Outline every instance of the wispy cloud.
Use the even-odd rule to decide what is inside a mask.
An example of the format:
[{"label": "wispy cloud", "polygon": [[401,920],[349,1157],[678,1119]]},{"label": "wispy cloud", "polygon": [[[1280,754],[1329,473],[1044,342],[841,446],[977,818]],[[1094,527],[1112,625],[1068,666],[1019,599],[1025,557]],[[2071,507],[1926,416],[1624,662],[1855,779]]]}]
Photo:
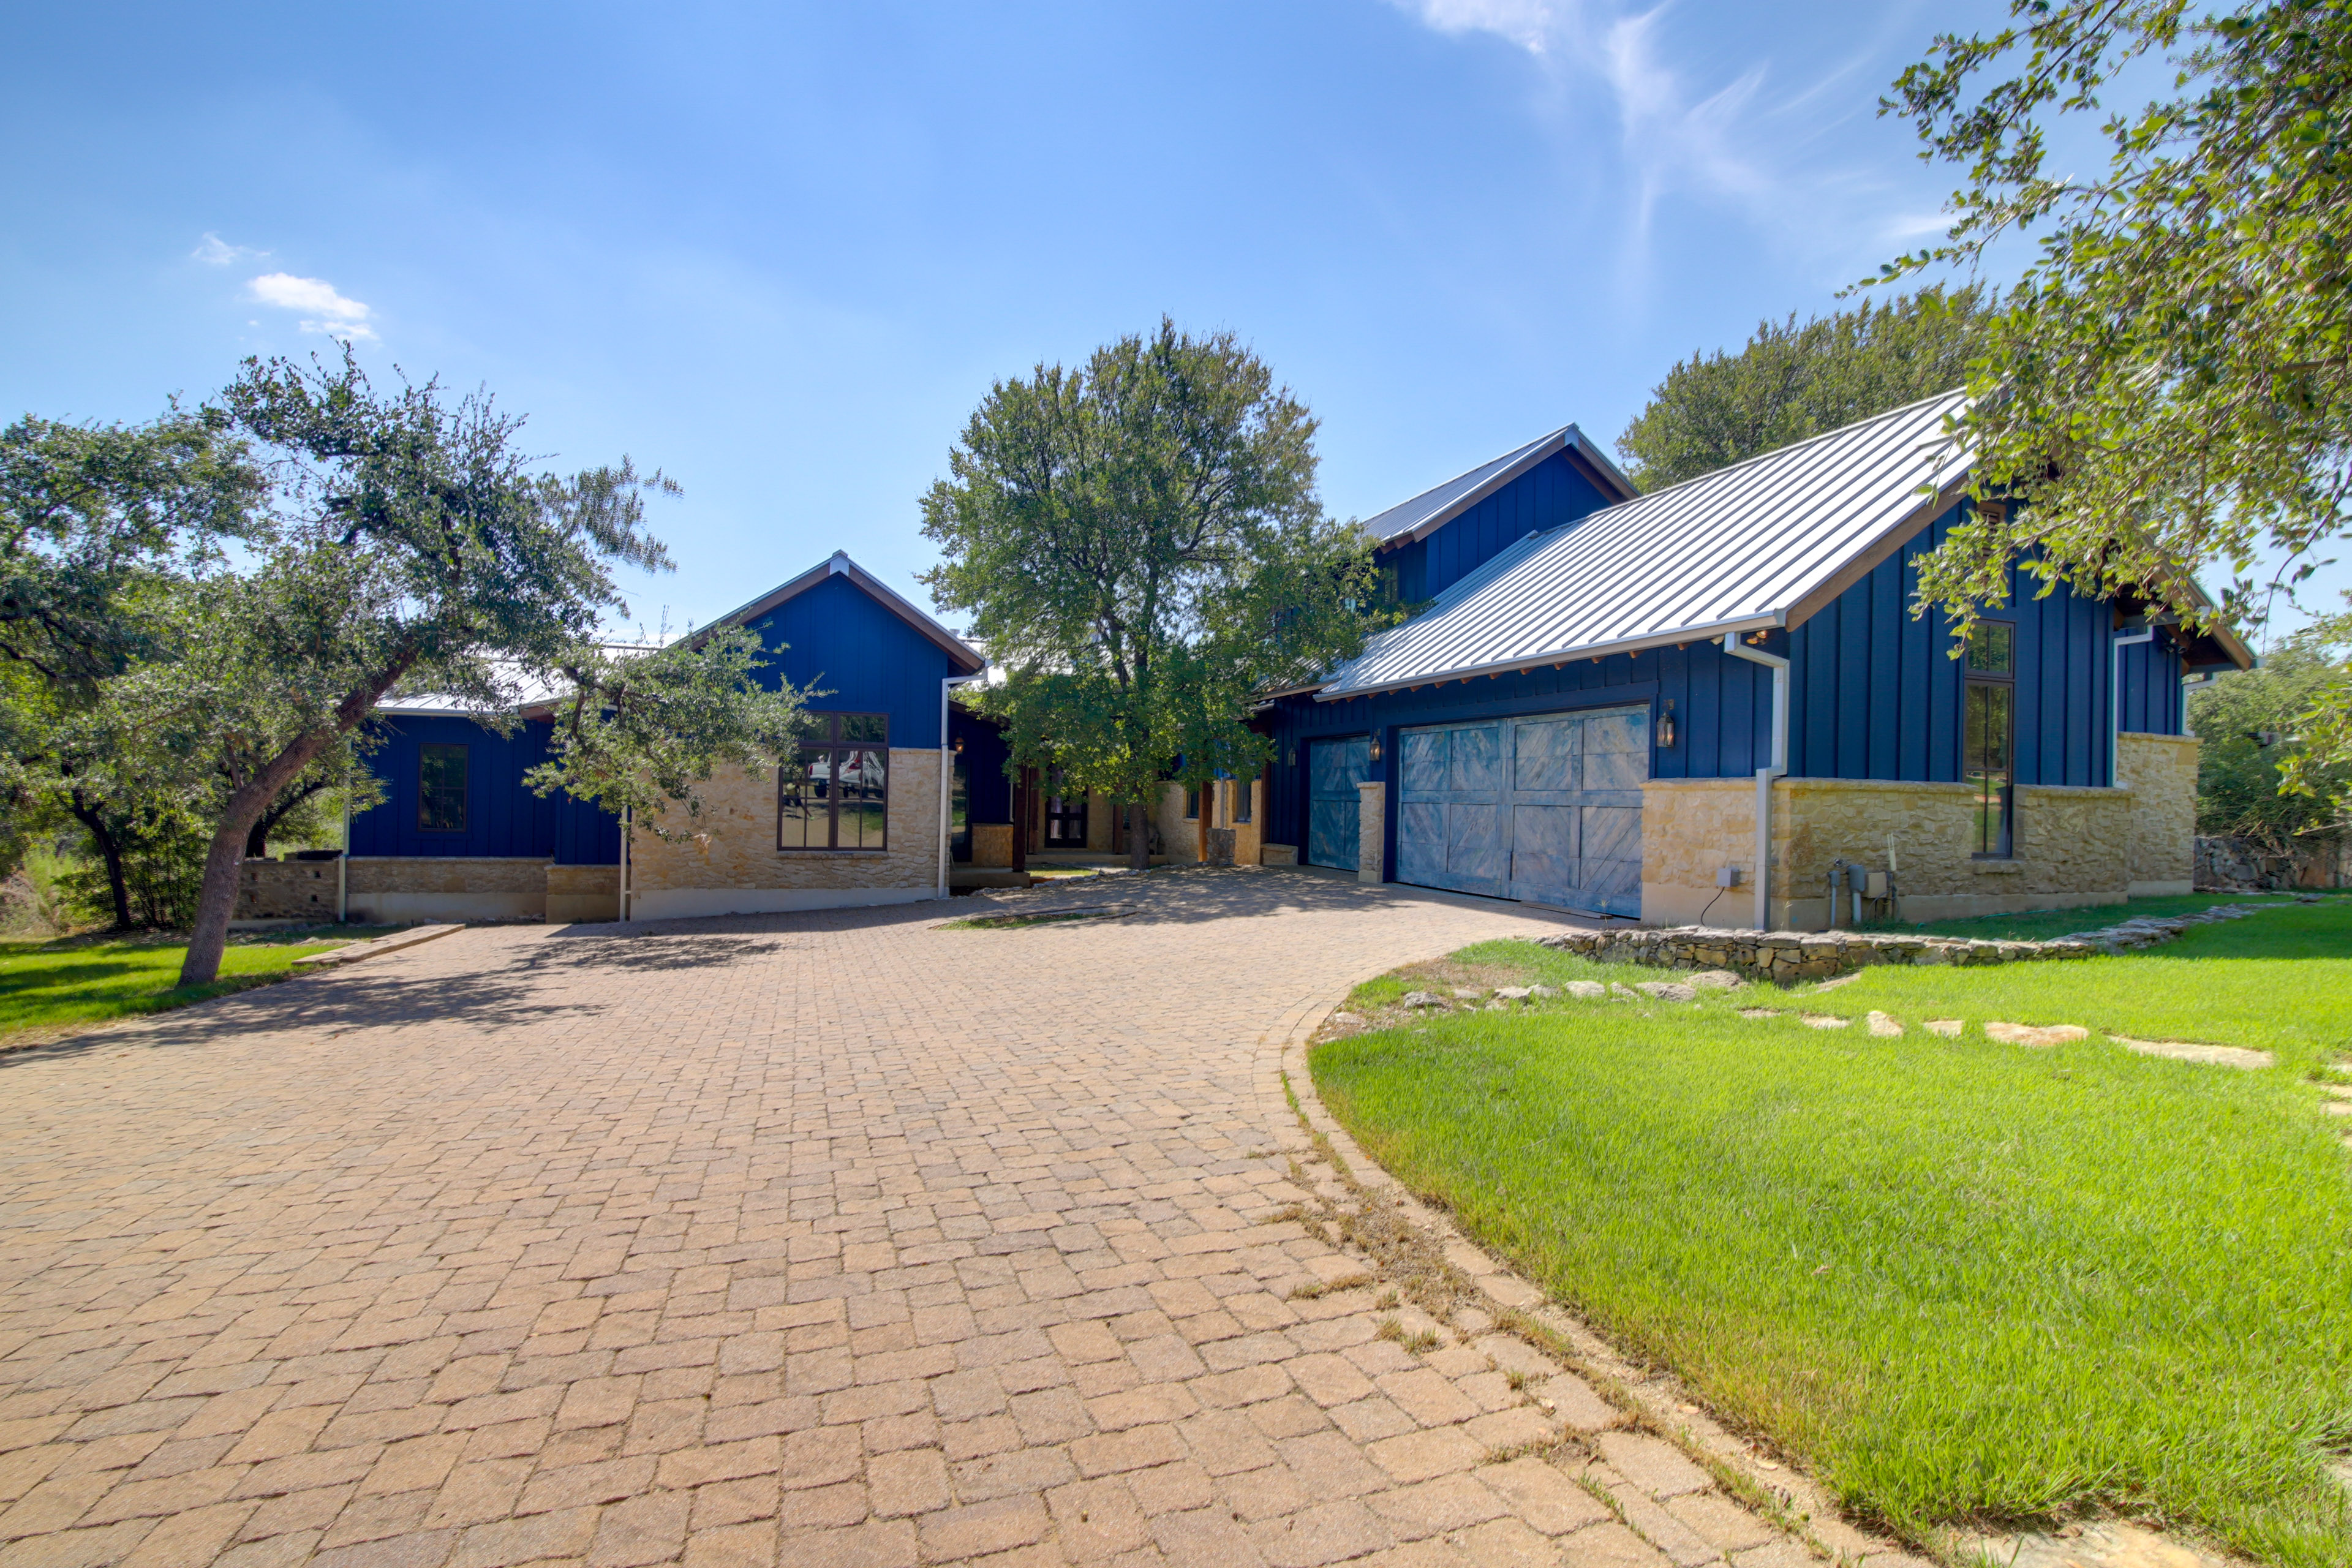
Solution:
[{"label": "wispy cloud", "polygon": [[262,303],[304,314],[299,324],[302,331],[355,340],[376,340],[377,334],[367,323],[373,313],[370,306],[342,295],[328,281],[279,272],[256,277],[247,285],[248,295]]},{"label": "wispy cloud", "polygon": [[[1820,126],[1821,115],[1798,107],[1862,65],[1859,58],[1827,66],[1817,79],[1767,99],[1768,62],[1756,60],[1723,80],[1695,80],[1692,67],[1674,58],[1663,27],[1675,0],[1635,8],[1618,0],[1388,0],[1429,27],[1450,36],[1489,34],[1525,51],[1559,89],[1593,83],[1605,89],[1617,115],[1629,210],[1621,260],[1629,287],[1645,273],[1652,225],[1661,202],[1679,194],[1733,205],[1767,230],[1801,244],[1822,228],[1815,195],[1851,183],[1791,139],[1791,125]],[[1903,226],[1928,221],[1906,216]]]},{"label": "wispy cloud", "polygon": [[226,243],[215,233],[206,230],[196,247],[190,254],[190,258],[208,265],[226,266],[243,258],[265,258],[268,252]]}]

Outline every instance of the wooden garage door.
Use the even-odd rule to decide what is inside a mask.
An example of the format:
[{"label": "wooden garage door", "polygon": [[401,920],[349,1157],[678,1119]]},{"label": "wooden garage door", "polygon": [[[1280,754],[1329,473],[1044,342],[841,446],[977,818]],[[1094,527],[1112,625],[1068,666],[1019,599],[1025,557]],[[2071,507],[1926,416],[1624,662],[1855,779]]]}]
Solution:
[{"label": "wooden garage door", "polygon": [[1410,729],[1401,734],[1398,879],[1422,885],[1626,916],[1640,914],[1642,784],[1649,775],[1648,710],[1643,707]]},{"label": "wooden garage door", "polygon": [[1361,737],[1347,740],[1313,742],[1309,746],[1307,859],[1312,864],[1353,870],[1359,868],[1359,827],[1360,795],[1357,786],[1370,777],[1369,738]]}]

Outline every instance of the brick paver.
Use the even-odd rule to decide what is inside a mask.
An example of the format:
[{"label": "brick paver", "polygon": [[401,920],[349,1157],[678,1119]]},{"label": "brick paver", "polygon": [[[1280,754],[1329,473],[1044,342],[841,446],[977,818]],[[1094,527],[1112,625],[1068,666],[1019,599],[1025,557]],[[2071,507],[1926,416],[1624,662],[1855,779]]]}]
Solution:
[{"label": "brick paver", "polygon": [[1257,1052],[1270,1024],[1376,970],[1557,922],[1538,913],[1266,871],[1180,878],[1119,923],[943,931],[937,906],[616,929],[478,929],[405,953],[0,1061],[0,1567],[494,1568],[562,1560],[607,1568],[761,1564],[1508,1563],[1760,1565],[1787,1539],[1731,1504],[1666,1446],[1630,1435],[1511,1458],[1606,1407],[1528,1349],[1497,1338],[1416,1356],[1381,1336],[1370,1287],[1294,1300],[1294,1289],[1355,1270],[1293,1223],[1258,1223],[1291,1200]]}]

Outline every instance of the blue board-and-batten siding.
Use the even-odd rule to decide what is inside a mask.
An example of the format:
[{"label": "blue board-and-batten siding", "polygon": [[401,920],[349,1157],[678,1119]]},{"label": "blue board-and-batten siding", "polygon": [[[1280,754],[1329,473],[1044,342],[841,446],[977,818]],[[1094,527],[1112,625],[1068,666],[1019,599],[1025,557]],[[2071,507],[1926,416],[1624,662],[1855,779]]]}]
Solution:
[{"label": "blue board-and-batten siding", "polygon": [[940,681],[960,672],[944,648],[857,586],[846,574],[836,574],[791,598],[751,624],[771,650],[766,679],[771,685],[779,675],[798,686],[822,689],[806,704],[814,711],[886,712],[889,719],[889,744],[895,748],[937,748],[940,744]]},{"label": "blue board-and-batten siding", "polygon": [[1528,533],[1567,525],[1611,503],[1565,451],[1548,458],[1423,539],[1381,553],[1381,563],[1397,567],[1399,595],[1409,605],[1431,598]]},{"label": "blue board-and-batten siding", "polygon": [[[1300,845],[1306,830],[1306,749],[1313,740],[1362,734],[1380,738],[1384,759],[1373,770],[1395,787],[1396,731],[1402,727],[1638,702],[1675,721],[1675,744],[1653,746],[1652,778],[1744,777],[1769,760],[1770,672],[1728,655],[1713,640],[1665,647],[1328,703],[1306,696],[1281,699],[1265,717],[1276,752],[1269,775],[1269,839]],[[1911,616],[1917,558],[1944,539],[1956,511],[1922,532],[1792,632],[1771,632],[1762,647],[1790,658],[1790,773],[1796,776],[1953,782],[1959,778],[1963,673],[1948,623],[1938,616]],[[2009,604],[1993,613],[2017,625],[2016,767],[2020,784],[2096,785],[2107,783],[2114,607],[2061,587],[2038,599],[2039,579],[2021,574]],[[2168,638],[2149,648],[2123,649],[2122,727],[2128,731],[2182,732],[2179,658]]]},{"label": "blue board-and-batten siding", "polygon": [[[542,799],[523,782],[526,772],[547,759],[551,729],[548,723],[527,721],[509,736],[459,716],[396,716],[378,719],[385,742],[367,757],[368,767],[383,783],[384,802],[352,817],[351,851],[354,856],[549,858],[566,865],[617,865],[620,858],[620,827],[616,816],[559,792]],[[420,826],[420,747],[428,744],[462,744],[467,751],[467,827],[461,832],[426,832]]]},{"label": "blue board-and-batten siding", "polygon": [[[1914,617],[1918,559],[1942,542],[1959,512],[1939,519],[1788,636],[1792,704],[1790,769],[1797,776],[1950,782],[1958,779],[1963,678],[1949,622],[1934,612]],[[2038,597],[2042,581],[2029,571],[2012,570],[2009,600],[1986,614],[2015,626],[2015,769],[2021,784],[2103,786],[2109,779],[2115,663],[2113,604],[2077,595],[2062,584]],[[2168,635],[2150,647],[2124,649],[2121,727],[2127,731],[2182,732],[2179,657]]]}]

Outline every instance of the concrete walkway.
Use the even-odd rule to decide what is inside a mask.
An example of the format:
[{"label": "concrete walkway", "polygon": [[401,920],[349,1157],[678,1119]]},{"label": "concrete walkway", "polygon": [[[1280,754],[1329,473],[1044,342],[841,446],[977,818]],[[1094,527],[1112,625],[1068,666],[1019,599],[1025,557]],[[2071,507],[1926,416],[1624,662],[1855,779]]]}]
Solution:
[{"label": "concrete walkway", "polygon": [[949,1563],[1508,1563],[1796,1568],[1805,1555],[1656,1439],[1612,1431],[1606,1458],[1641,1514],[1540,1448],[1598,1407],[1589,1393],[1454,1337],[1417,1352],[1382,1337],[1372,1288],[1293,1296],[1360,1269],[1293,1223],[1258,1224],[1293,1200],[1263,1041],[1360,978],[1482,938],[1557,930],[1557,916],[1274,871],[1234,871],[1098,890],[1143,907],[1128,920],[982,931],[938,930],[942,906],[616,928],[490,928],[0,1063],[0,1568],[235,1563],[240,1568],[482,1568],[577,1559],[598,1566]]}]

